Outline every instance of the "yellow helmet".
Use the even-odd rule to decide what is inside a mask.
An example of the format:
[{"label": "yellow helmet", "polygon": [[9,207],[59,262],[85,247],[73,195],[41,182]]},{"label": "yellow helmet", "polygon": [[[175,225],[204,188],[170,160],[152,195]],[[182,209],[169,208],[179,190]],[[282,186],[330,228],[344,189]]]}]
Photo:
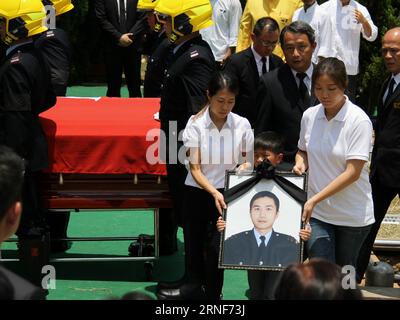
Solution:
[{"label": "yellow helmet", "polygon": [[[142,11],[153,12],[154,10],[154,9],[160,0],[139,0],[137,4],[137,9],[138,11]],[[153,28],[154,31],[157,32],[161,31],[162,27],[162,24],[157,20]]]},{"label": "yellow helmet", "polygon": [[171,17],[172,23],[172,33],[169,39],[171,42],[175,42],[178,38],[195,32],[213,25],[212,16],[212,7],[209,0],[161,0],[155,8],[155,12],[158,20],[164,23],[168,16]]},{"label": "yellow helmet", "polygon": [[11,45],[14,41],[32,36],[43,32],[49,29],[45,26],[44,19],[46,15],[44,7],[40,0],[13,0],[11,1],[0,1],[0,18],[5,22],[6,34],[4,41],[7,45]]},{"label": "yellow helmet", "polygon": [[153,11],[156,6],[160,0],[139,0],[137,4],[137,10],[142,11]]},{"label": "yellow helmet", "polygon": [[65,13],[73,9],[74,7],[71,0],[42,0],[44,6],[45,6],[49,5],[54,7],[55,12],[57,16]]}]

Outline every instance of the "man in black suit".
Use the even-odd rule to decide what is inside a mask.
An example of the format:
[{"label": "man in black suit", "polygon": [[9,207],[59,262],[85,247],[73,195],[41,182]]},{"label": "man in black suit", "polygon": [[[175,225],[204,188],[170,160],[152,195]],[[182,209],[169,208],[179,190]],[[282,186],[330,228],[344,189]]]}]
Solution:
[{"label": "man in black suit", "polygon": [[223,263],[228,264],[252,266],[262,266],[285,267],[291,263],[299,262],[299,243],[291,236],[273,231],[273,225],[278,217],[279,211],[279,200],[276,195],[268,191],[261,191],[254,195],[250,202],[250,216],[255,228],[251,230],[246,231],[233,235],[224,241],[224,246]]},{"label": "man in black suit", "polygon": [[[0,244],[15,233],[19,225],[22,209],[21,197],[24,173],[25,169],[23,160],[14,152],[10,148],[0,145]],[[0,287],[1,285],[0,295],[4,295],[2,299],[23,300],[45,300],[44,291],[32,285],[32,284],[0,265]]]},{"label": "man in black suit", "polygon": [[285,27],[282,31],[280,37],[281,44],[286,60],[286,64],[277,69],[265,74],[261,79],[258,89],[256,101],[258,113],[255,128],[255,134],[265,131],[273,131],[282,135],[285,140],[285,145],[284,162],[294,162],[300,130],[300,124],[303,112],[309,107],[317,103],[311,92],[311,80],[313,69],[313,65],[311,61],[314,50],[316,46],[314,31],[307,23],[300,21],[296,21]]},{"label": "man in black suit", "polygon": [[144,14],[137,12],[137,0],[96,0],[95,5],[95,13],[104,35],[104,48],[107,83],[108,88],[107,93],[107,97],[120,97],[120,90],[122,82],[122,72],[124,72],[127,85],[130,97],[141,97],[140,87],[141,83],[140,76],[141,56],[138,50],[141,41],[142,33],[147,27]]},{"label": "man in black suit", "polygon": [[257,116],[256,103],[257,88],[259,83],[260,77],[267,72],[271,71],[284,64],[281,58],[272,53],[278,43],[279,35],[279,25],[274,19],[267,17],[258,20],[255,25],[251,37],[253,44],[247,49],[231,56],[225,65],[224,70],[238,78],[240,85],[240,90],[236,100],[235,105],[232,111],[248,119],[251,125],[253,126]]},{"label": "man in black suit", "polygon": [[386,67],[391,74],[389,78],[385,81],[382,87],[379,99],[377,121],[375,127],[375,141],[372,155],[370,177],[374,206],[374,210],[375,222],[371,229],[369,234],[360,251],[357,267],[357,280],[361,282],[369,261],[371,252],[375,239],[385,215],[392,201],[396,195],[400,195],[400,27],[389,29],[383,38],[382,47],[382,54]]}]

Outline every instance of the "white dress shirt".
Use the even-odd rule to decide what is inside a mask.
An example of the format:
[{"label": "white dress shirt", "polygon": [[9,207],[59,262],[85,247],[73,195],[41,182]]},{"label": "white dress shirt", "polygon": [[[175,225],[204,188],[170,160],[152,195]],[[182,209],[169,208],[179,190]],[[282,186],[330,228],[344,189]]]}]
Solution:
[{"label": "white dress shirt", "polygon": [[[193,116],[189,119],[183,134],[183,141],[186,148],[200,148],[201,160],[201,171],[210,183],[217,189],[224,188],[225,180],[225,170],[234,170],[236,166],[244,162],[242,155],[244,152],[248,154],[253,151],[254,138],[252,129],[248,120],[234,113],[230,112],[222,129],[219,131],[211,119],[209,112],[208,107],[202,114]],[[200,188],[189,171],[185,183],[186,185]]]},{"label": "white dress shirt", "polygon": [[[260,238],[261,234],[254,228],[253,227],[253,232],[256,240],[257,242],[258,247],[260,247],[261,243],[261,239]],[[272,235],[272,230],[266,234],[265,237],[265,246],[267,246],[270,239]]]},{"label": "white dress shirt", "polygon": [[[262,60],[262,56],[261,56],[255,51],[254,46],[252,43],[251,48],[251,49],[253,53],[257,67],[258,73],[260,78],[262,75],[262,68],[263,64]],[[266,56],[266,71],[269,72],[269,56]]]},{"label": "white dress shirt", "polygon": [[216,61],[222,61],[229,47],[236,47],[240,20],[242,13],[241,5],[239,0],[210,0],[213,9],[212,18],[215,24],[205,29],[200,30],[200,33],[205,41],[209,44],[214,55]]},{"label": "white dress shirt", "polygon": [[[335,48],[337,57],[345,63],[347,75],[358,75],[359,69],[360,32],[367,41],[374,41],[377,37],[378,29],[373,22],[369,13],[366,7],[353,0],[350,0],[349,4],[343,7],[340,0],[330,0],[321,5],[321,8],[326,11],[331,18],[333,27],[335,31]],[[354,8],[360,11],[368,22],[371,28],[371,36],[367,37],[361,23],[358,23],[354,16]]]},{"label": "white dress shirt", "polygon": [[391,79],[388,82],[388,84],[383,97],[383,103],[384,103],[388,94],[389,86],[392,79],[396,80],[395,81],[395,84],[393,88],[393,92],[395,91],[400,82],[400,73],[399,73],[395,75],[392,75]]},{"label": "white dress shirt", "polygon": [[[118,17],[120,14],[120,0],[116,0],[117,4],[118,12]],[[125,6],[125,17],[127,14],[127,0],[124,0]]]},{"label": "white dress shirt", "polygon": [[312,61],[316,64],[318,63],[318,57],[336,57],[336,52],[334,46],[334,31],[331,20],[326,12],[318,5],[317,1],[305,11],[304,7],[296,10],[293,16],[292,21],[303,21],[309,24],[315,31],[316,47],[314,52]]}]

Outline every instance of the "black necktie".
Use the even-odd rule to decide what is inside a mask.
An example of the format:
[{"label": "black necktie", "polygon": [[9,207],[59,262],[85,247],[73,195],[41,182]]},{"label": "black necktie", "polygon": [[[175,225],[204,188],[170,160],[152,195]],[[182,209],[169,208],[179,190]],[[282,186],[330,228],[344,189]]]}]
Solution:
[{"label": "black necktie", "polygon": [[387,95],[385,100],[384,103],[386,105],[392,95],[394,91],[394,87],[396,84],[395,80],[393,79],[395,78],[392,78],[389,85]]},{"label": "black necktie", "polygon": [[310,96],[307,87],[304,82],[304,78],[307,76],[306,73],[297,73],[296,76],[299,80],[299,90],[300,96],[303,101],[304,105],[308,108],[310,105]]},{"label": "black necktie", "polygon": [[119,7],[120,15],[119,13],[120,25],[120,30],[122,33],[126,33],[127,32],[126,23],[126,15],[125,4],[125,0],[119,0]]},{"label": "black necktie", "polygon": [[265,56],[261,58],[262,64],[262,75],[266,73],[267,72],[266,63],[266,58]]},{"label": "black necktie", "polygon": [[265,242],[266,238],[265,236],[261,236],[258,238],[262,241],[261,242],[259,246],[260,249],[267,247],[266,246]]}]

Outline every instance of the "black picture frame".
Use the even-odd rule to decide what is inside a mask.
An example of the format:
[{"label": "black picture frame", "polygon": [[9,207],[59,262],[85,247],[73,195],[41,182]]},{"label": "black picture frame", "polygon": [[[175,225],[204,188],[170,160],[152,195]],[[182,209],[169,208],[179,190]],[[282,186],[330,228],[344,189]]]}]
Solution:
[{"label": "black picture frame", "polygon": [[[300,229],[304,227],[301,218],[303,210],[303,204],[299,203],[284,190],[272,179],[261,179],[255,186],[245,193],[229,203],[223,213],[223,217],[226,223],[225,228],[221,235],[219,259],[219,268],[228,269],[261,270],[269,270],[280,271],[284,269],[291,263],[302,262],[304,245],[299,235]],[[264,240],[269,243],[262,249],[258,246],[250,211],[250,201],[257,194],[261,196],[267,194],[263,191],[269,191],[277,197],[279,204],[279,210],[278,217],[274,220],[272,233],[267,233],[268,239]],[[238,173],[234,171],[227,171],[225,178],[225,191],[230,188],[254,176],[256,172]],[[307,191],[307,174],[297,175],[291,172],[281,171],[276,171],[276,175],[285,178],[303,190]]]}]

